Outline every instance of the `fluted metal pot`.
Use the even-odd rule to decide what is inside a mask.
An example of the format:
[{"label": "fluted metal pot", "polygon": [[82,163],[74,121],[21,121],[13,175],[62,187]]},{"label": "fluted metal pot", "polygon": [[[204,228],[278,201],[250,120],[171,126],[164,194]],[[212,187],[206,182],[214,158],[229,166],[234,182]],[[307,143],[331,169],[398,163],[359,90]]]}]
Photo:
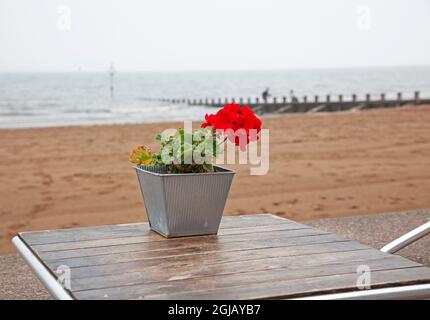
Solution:
[{"label": "fluted metal pot", "polygon": [[235,172],[218,166],[214,166],[214,172],[202,173],[192,173],[170,174],[159,168],[135,166],[149,222],[151,229],[166,237],[174,237],[217,234],[232,181]]}]

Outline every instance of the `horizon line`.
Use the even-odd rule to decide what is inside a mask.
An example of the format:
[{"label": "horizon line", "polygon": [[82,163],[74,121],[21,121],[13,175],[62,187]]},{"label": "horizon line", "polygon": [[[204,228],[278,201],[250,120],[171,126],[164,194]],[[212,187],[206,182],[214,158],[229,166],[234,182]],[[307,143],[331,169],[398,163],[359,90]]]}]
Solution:
[{"label": "horizon line", "polygon": [[[398,65],[374,65],[352,66],[342,66],[320,67],[275,68],[267,68],[245,69],[237,68],[239,69],[227,69],[223,68],[215,69],[161,69],[147,70],[117,69],[116,72],[127,73],[189,73],[212,72],[263,72],[286,71],[299,71],[322,70],[346,70],[369,69],[399,68],[430,67],[430,64],[400,64]],[[84,70],[86,69],[64,70],[0,70],[0,73],[104,73],[110,71],[108,66],[105,70],[99,69],[92,69]]]}]

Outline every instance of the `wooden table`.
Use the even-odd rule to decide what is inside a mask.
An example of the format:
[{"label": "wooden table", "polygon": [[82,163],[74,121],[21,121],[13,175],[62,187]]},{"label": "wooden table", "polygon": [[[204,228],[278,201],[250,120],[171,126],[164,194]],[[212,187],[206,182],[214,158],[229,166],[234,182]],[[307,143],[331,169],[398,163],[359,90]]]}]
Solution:
[{"label": "wooden table", "polygon": [[[242,299],[315,297],[322,298],[343,298],[372,297],[384,297],[393,290],[409,297],[423,297],[423,293],[430,294],[430,269],[402,257],[383,253],[378,250],[302,224],[268,214],[224,217],[218,235],[167,239],[150,230],[148,224],[144,223],[21,233],[13,239],[14,245],[54,297],[62,299]],[[359,290],[356,285],[362,270],[370,270],[371,290]],[[57,269],[64,277],[66,268],[70,268],[71,290],[65,290],[55,279]]]}]

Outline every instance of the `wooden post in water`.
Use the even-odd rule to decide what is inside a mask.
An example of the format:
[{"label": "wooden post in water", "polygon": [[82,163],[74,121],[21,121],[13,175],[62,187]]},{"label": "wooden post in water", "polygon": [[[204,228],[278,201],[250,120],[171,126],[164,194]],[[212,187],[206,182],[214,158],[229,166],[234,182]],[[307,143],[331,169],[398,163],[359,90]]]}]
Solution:
[{"label": "wooden post in water", "polygon": [[402,94],[403,93],[399,92],[397,94],[397,102],[398,106],[401,106],[402,100]]},{"label": "wooden post in water", "polygon": [[420,104],[420,95],[419,97],[420,92],[419,91],[415,91],[414,96],[415,104]]},{"label": "wooden post in water", "polygon": [[338,95],[339,105],[335,107],[335,110],[338,111],[342,110],[343,96],[344,95],[340,94]]},{"label": "wooden post in water", "polygon": [[366,94],[366,104],[369,104],[371,100],[370,94]]},{"label": "wooden post in water", "polygon": [[385,94],[383,93],[381,93],[380,97],[380,101],[383,108],[385,108]]}]

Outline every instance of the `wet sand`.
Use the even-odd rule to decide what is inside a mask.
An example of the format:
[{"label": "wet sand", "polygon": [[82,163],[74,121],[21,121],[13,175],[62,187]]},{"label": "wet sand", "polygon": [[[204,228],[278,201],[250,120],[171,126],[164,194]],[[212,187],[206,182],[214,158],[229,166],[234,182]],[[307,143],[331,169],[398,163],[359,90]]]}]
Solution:
[{"label": "wet sand", "polygon": [[[423,209],[430,208],[430,105],[395,109],[337,113],[301,114],[264,117],[263,127],[270,129],[270,170],[266,176],[250,176],[248,166],[231,166],[237,171],[225,210],[226,215],[269,212],[297,220],[304,220],[353,215]],[[169,127],[177,127],[181,124],[160,124],[72,127],[0,130],[0,254],[11,252],[10,238],[19,231],[145,221],[145,212],[134,172],[128,161],[128,155],[132,147],[147,143],[155,150],[157,146],[153,139],[155,134]]]}]

